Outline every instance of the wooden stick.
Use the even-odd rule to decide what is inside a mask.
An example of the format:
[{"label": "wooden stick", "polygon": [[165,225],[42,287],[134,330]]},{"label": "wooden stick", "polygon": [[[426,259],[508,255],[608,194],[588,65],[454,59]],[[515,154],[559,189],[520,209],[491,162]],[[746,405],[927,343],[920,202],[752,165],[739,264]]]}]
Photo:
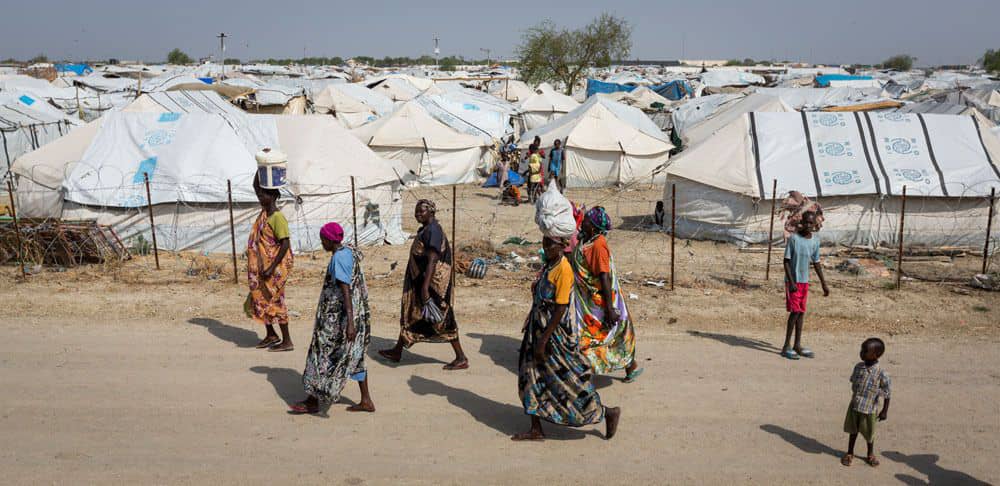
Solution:
[{"label": "wooden stick", "polygon": [[234,275],[234,283],[239,283],[236,251],[235,230],[233,208],[232,199],[231,180],[227,180],[227,187],[228,207],[230,219],[231,240],[233,273]]},{"label": "wooden stick", "polygon": [[989,255],[990,238],[992,229],[992,223],[994,212],[995,195],[996,189],[994,186],[991,190],[989,201],[989,208],[985,242],[983,251],[982,274],[986,274],[988,265]]},{"label": "wooden stick", "polygon": [[357,215],[356,194],[355,181],[355,177],[351,176],[352,211],[353,223],[354,240],[354,244],[355,248],[358,248],[358,236]]},{"label": "wooden stick", "polygon": [[144,179],[147,196],[147,205],[151,228],[154,256],[157,270],[160,270],[160,265],[158,255],[157,241],[156,237],[154,220],[149,179],[148,172],[144,172]]},{"label": "wooden stick", "polygon": [[672,292],[675,288],[675,252],[676,218],[676,184],[671,184],[671,240],[670,271],[670,289]]},{"label": "wooden stick", "polygon": [[765,276],[765,280],[769,281],[770,266],[772,257],[773,233],[775,215],[776,197],[777,180],[773,179],[772,200],[772,204],[770,218],[770,224],[769,228]]},{"label": "wooden stick", "polygon": [[451,249],[451,274],[450,278],[451,282],[451,300],[452,312],[454,312],[454,303],[456,291],[455,284],[456,278],[455,267],[457,248],[456,232],[457,200],[457,185],[453,185],[452,190],[453,206],[451,236],[452,236]]},{"label": "wooden stick", "polygon": [[10,208],[15,230],[17,246],[17,253],[22,279],[26,279],[27,275],[24,267],[23,254],[23,248],[19,224],[16,212],[16,207],[14,197],[12,182],[10,178],[11,175],[8,171],[7,187],[10,200]]},{"label": "wooden stick", "polygon": [[901,289],[902,266],[904,242],[904,224],[906,200],[906,185],[904,185],[902,191],[901,208],[899,226],[899,246],[897,262],[896,283],[897,290]]}]

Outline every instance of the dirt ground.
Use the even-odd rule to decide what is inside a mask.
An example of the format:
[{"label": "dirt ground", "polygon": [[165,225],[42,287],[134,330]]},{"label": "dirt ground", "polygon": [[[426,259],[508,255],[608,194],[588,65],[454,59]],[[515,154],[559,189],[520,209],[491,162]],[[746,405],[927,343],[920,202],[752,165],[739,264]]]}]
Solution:
[{"label": "dirt ground", "polygon": [[[325,418],[285,416],[285,402],[301,399],[300,378],[326,255],[299,254],[288,290],[296,352],[275,355],[247,348],[261,331],[241,314],[246,287],[232,284],[232,264],[226,256],[161,254],[161,271],[148,256],[118,265],[45,270],[21,282],[14,267],[0,268],[8,308],[3,319],[7,339],[0,340],[0,442],[0,465],[8,482],[283,483],[512,483],[534,478],[557,484],[600,475],[603,482],[652,484],[757,483],[838,483],[975,484],[1000,482],[1000,409],[1000,295],[967,288],[959,283],[978,271],[977,257],[903,263],[909,278],[897,292],[892,273],[878,260],[862,260],[866,273],[856,277],[833,269],[842,258],[826,257],[832,296],[812,295],[805,336],[818,358],[792,363],[777,357],[785,319],[777,251],[770,280],[764,281],[765,254],[710,242],[676,241],[676,290],[669,291],[669,234],[640,230],[660,191],[569,191],[574,200],[607,206],[618,227],[609,237],[635,319],[645,374],[635,385],[604,377],[599,383],[605,402],[625,408],[618,438],[602,441],[598,429],[562,430],[549,427],[553,439],[544,444],[513,444],[504,437],[526,424],[516,397],[516,354],[538,245],[502,245],[510,236],[539,241],[531,206],[496,206],[495,191],[459,187],[458,246],[479,257],[503,256],[482,281],[458,277],[457,314],[473,369],[451,374],[439,370],[450,354],[447,345],[418,345],[399,367],[369,360],[377,414],[349,416],[336,404]],[[874,471],[860,463],[846,470],[835,457],[847,444],[841,426],[849,392],[848,378],[861,340],[874,334],[888,341],[886,364],[895,381],[891,420],[881,425],[878,442],[884,465]],[[374,321],[372,349],[390,345],[396,335],[405,245],[364,250]],[[421,196],[437,199],[444,228],[451,227],[450,188],[407,191],[406,208]],[[416,230],[407,208],[403,229]],[[667,281],[663,288],[644,284]]]}]

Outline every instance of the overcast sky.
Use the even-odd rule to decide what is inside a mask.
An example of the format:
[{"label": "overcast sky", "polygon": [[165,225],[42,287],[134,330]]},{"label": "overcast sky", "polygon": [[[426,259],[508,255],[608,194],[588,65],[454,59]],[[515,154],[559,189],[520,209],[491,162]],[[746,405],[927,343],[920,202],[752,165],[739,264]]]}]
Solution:
[{"label": "overcast sky", "polygon": [[316,56],[416,56],[433,53],[433,36],[440,36],[442,54],[482,58],[481,48],[492,48],[494,58],[512,56],[523,29],[545,18],[564,26],[579,27],[605,10],[625,18],[634,26],[632,57],[647,59],[725,59],[730,58],[783,59],[839,63],[875,63],[900,52],[918,56],[918,65],[973,63],[987,48],[1000,48],[1000,0],[746,0],[544,1],[506,0],[495,2],[471,0],[430,2],[391,0],[342,2],[333,0],[174,0],[164,1],[62,0],[4,1],[0,26],[0,57],[25,59],[41,53],[51,58],[164,60],[168,51],[177,46],[195,58],[218,53],[218,32],[228,33],[227,56],[241,59]]}]

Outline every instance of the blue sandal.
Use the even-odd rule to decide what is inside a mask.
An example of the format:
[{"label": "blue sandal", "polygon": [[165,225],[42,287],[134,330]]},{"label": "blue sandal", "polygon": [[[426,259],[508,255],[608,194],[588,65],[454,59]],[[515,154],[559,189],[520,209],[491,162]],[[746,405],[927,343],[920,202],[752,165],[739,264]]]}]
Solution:
[{"label": "blue sandal", "polygon": [[624,380],[625,383],[632,383],[644,372],[644,368],[638,368],[627,374]]},{"label": "blue sandal", "polygon": [[800,358],[798,354],[793,350],[789,349],[785,350],[783,350],[780,354],[781,356],[790,360],[799,360]]}]

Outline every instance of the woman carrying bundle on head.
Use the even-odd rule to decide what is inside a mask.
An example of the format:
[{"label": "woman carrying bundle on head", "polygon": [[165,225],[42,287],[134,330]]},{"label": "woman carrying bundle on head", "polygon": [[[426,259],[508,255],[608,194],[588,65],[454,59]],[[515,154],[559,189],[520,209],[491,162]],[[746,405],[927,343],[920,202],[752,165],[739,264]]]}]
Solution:
[{"label": "woman carrying bundle on head", "polygon": [[595,373],[604,374],[620,369],[626,369],[626,382],[632,382],[644,371],[638,367],[635,356],[635,338],[633,324],[623,296],[611,253],[605,236],[611,228],[610,219],[603,207],[598,206],[589,210],[584,217],[579,236],[579,243],[573,253],[573,266],[576,273],[575,308],[581,331],[581,348],[590,361]]},{"label": "woman carrying bundle on head", "polygon": [[375,408],[369,393],[365,356],[370,339],[370,315],[367,286],[361,266],[362,255],[356,249],[343,245],[344,231],[338,223],[332,221],[321,228],[320,235],[323,248],[332,253],[323,284],[317,309],[312,341],[307,355],[305,369],[303,373],[303,385],[308,396],[305,400],[290,407],[292,413],[306,413],[313,414],[319,412],[321,402],[330,403],[337,401],[347,381],[351,380],[359,382],[361,402],[346,409],[353,412],[374,412]]},{"label": "woman carrying bundle on head", "polygon": [[461,370],[469,368],[469,362],[460,345],[457,325],[451,300],[453,290],[451,284],[451,261],[452,249],[442,227],[436,220],[436,204],[430,200],[422,199],[416,203],[414,217],[421,224],[410,250],[410,255],[405,274],[401,306],[400,333],[397,343],[393,348],[380,350],[378,354],[392,362],[400,362],[404,348],[408,348],[418,342],[449,342],[455,351],[455,359],[444,366],[445,370]]}]

